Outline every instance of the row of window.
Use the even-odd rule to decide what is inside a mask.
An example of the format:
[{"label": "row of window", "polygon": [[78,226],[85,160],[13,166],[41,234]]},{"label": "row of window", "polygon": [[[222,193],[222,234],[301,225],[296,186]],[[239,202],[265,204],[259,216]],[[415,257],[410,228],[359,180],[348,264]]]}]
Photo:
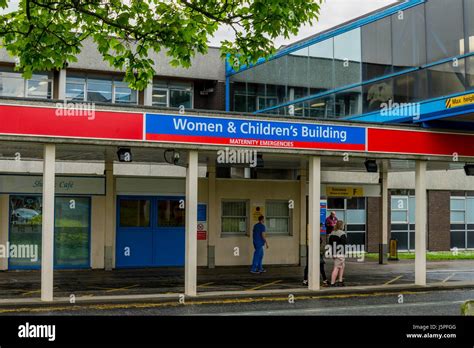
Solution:
[{"label": "row of window", "polygon": [[[118,78],[107,78],[99,76],[90,76],[83,74],[73,74],[66,76],[66,100],[104,103],[131,104],[138,105],[138,92],[129,88],[127,83]],[[52,73],[34,74],[31,79],[24,79],[20,73],[12,71],[12,69],[2,68],[0,71],[0,96],[37,98],[46,99],[52,99],[53,81]],[[166,81],[155,81],[153,85],[152,100],[152,105],[162,107],[177,107],[193,108],[193,86],[189,83],[170,83]]]},{"label": "row of window", "polygon": [[[474,51],[474,17],[470,14],[474,13],[474,0],[428,0],[426,3],[382,19],[259,65],[232,76],[233,88],[232,89],[234,111],[253,112],[285,103],[300,98],[359,83],[430,63],[457,56]],[[320,114],[324,112],[333,117],[343,117],[360,113],[364,104],[364,111],[371,108],[372,101],[368,100],[369,94],[364,92],[364,99],[361,98],[363,91],[355,91],[355,97],[350,91],[332,96],[333,99],[323,111],[323,101],[315,101],[309,104],[308,111],[304,116],[313,116],[312,113]],[[412,90],[414,94],[419,87],[408,81],[399,81],[398,92],[402,97],[405,89]],[[463,72],[473,75],[474,66]],[[390,89],[374,93],[378,94],[391,93]],[[440,81],[436,86],[442,89],[444,81]],[[446,30],[445,23],[450,23],[449,30]]]},{"label": "row of window", "polygon": [[[372,83],[316,98],[267,111],[266,113],[280,115],[323,118],[343,118],[381,110],[396,104],[413,103],[468,91],[474,89],[474,57],[468,57],[401,75],[385,79]],[[396,116],[413,117],[417,111],[401,108]],[[248,95],[246,100],[253,99]],[[233,101],[239,102],[239,98]],[[272,103],[276,105],[276,99]]]}]

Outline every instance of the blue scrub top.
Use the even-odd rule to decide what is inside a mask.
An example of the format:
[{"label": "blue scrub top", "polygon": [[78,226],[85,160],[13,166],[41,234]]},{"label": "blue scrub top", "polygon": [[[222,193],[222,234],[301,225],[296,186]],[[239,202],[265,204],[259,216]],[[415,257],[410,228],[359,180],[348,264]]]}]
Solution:
[{"label": "blue scrub top", "polygon": [[262,223],[258,223],[254,225],[253,230],[253,242],[255,246],[256,247],[260,247],[266,244],[265,243],[265,242],[262,235],[266,230],[265,225]]}]

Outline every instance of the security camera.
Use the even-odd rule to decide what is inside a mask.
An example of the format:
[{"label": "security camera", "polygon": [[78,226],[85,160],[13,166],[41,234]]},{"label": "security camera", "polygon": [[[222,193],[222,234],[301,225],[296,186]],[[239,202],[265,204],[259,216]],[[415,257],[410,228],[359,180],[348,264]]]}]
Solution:
[{"label": "security camera", "polygon": [[176,165],[177,165],[180,159],[180,155],[178,151],[177,153],[176,150],[173,154],[173,164]]},{"label": "security camera", "polygon": [[164,159],[167,163],[171,164],[178,165],[180,158],[180,153],[177,151],[173,149],[169,149],[164,151]]}]

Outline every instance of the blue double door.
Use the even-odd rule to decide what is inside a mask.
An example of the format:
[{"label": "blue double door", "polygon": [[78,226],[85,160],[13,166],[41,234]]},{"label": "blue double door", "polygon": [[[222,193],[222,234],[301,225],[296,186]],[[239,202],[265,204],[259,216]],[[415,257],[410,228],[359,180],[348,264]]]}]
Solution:
[{"label": "blue double door", "polygon": [[185,251],[185,220],[184,197],[155,196],[119,196],[117,202],[117,227],[116,250],[116,268],[139,267],[183,266]]}]

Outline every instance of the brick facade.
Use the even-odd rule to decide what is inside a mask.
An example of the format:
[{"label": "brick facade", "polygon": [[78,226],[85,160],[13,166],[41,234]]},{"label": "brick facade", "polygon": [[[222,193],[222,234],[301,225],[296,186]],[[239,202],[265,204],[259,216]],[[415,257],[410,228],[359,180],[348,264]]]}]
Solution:
[{"label": "brick facade", "polygon": [[368,197],[367,200],[367,228],[366,226],[367,236],[366,240],[367,244],[366,247],[368,252],[378,252],[379,244],[381,240],[382,230],[381,228],[382,224],[382,197]]},{"label": "brick facade", "polygon": [[448,251],[450,248],[450,191],[428,191],[428,216],[427,220],[428,234],[428,240],[427,247],[429,251]]},{"label": "brick facade", "polygon": [[[194,109],[214,110],[225,111],[225,83],[218,81],[194,81]],[[206,95],[201,95],[201,91],[202,91],[212,88],[214,92],[211,92]]]}]

